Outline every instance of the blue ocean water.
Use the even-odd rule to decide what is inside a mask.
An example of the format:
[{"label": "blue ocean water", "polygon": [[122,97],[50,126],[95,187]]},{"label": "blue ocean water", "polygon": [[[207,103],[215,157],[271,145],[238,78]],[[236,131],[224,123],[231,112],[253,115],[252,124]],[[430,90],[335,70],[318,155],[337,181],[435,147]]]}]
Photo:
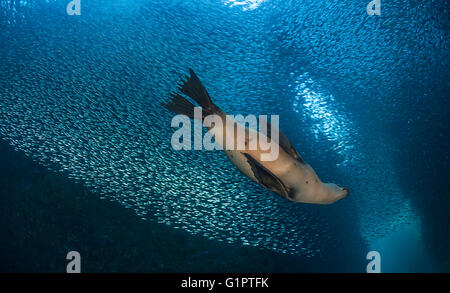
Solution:
[{"label": "blue ocean water", "polygon": [[[270,268],[275,271],[365,271],[367,251],[380,251],[383,272],[433,272],[450,270],[449,195],[448,181],[449,149],[449,15],[446,1],[382,1],[381,16],[368,16],[366,10],[367,1],[343,1],[255,0],[251,1],[191,0],[81,0],[81,15],[68,16],[66,10],[67,0],[27,1],[0,0],[1,17],[0,44],[0,135],[8,146],[3,146],[3,180],[4,212],[9,211],[17,191],[9,182],[19,182],[17,189],[25,188],[14,165],[17,160],[42,176],[62,176],[65,197],[83,189],[83,196],[105,199],[87,202],[61,198],[74,204],[95,206],[102,210],[108,204],[115,204],[117,222],[132,216],[119,213],[121,209],[131,209],[136,226],[154,230],[152,236],[180,248],[189,244],[172,240],[183,235],[198,245],[198,251],[233,250],[234,254],[199,254],[197,263],[211,258],[232,264],[228,270],[257,270],[243,265],[238,259],[260,264],[257,253],[263,250],[278,265]],[[160,106],[190,67],[195,69],[217,105],[230,114],[280,114],[280,126],[306,161],[311,164],[323,180],[336,182],[351,189],[350,197],[329,206],[293,204],[261,188],[239,173],[222,153],[205,151],[175,151],[170,147],[172,114]],[[144,243],[151,240],[138,238],[137,252],[151,247],[153,257],[169,271],[202,270],[179,262],[164,263],[170,250]],[[104,271],[148,271],[123,256],[127,267],[102,265]],[[80,246],[102,249],[83,234],[73,234]],[[44,263],[55,248],[40,248],[33,257]],[[35,271],[31,264],[7,266],[3,261],[1,270]],[[13,223],[5,216],[0,233],[5,235],[19,223]],[[23,235],[19,234],[3,244],[3,251],[10,251]],[[123,238],[109,236],[111,243],[121,249]],[[31,190],[46,189],[51,182],[39,186],[33,178]],[[54,235],[68,235],[64,227],[56,225]],[[106,215],[91,216],[103,228]],[[50,241],[53,237],[36,235],[35,242]],[[63,212],[57,207],[47,207],[50,214]],[[45,220],[40,218],[33,227],[45,226]],[[39,198],[45,191],[25,198]],[[1,259],[16,260],[5,253]],[[16,160],[8,158],[24,155]]]}]

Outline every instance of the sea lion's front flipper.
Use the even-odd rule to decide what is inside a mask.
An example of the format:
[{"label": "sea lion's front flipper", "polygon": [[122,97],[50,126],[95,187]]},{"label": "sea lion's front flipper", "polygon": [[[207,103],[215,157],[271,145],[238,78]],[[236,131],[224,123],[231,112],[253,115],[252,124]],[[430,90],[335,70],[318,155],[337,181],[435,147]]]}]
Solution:
[{"label": "sea lion's front flipper", "polygon": [[[298,153],[290,141],[284,133],[279,130],[279,145],[283,150],[301,163],[306,164],[302,158]],[[262,121],[267,123],[267,131],[266,136],[271,139],[271,123],[266,120],[262,118],[260,118]]]},{"label": "sea lion's front flipper", "polygon": [[249,164],[255,177],[261,185],[270,190],[277,192],[287,198],[289,198],[289,191],[281,180],[259,162],[250,155],[246,153],[242,153],[246,157]]}]

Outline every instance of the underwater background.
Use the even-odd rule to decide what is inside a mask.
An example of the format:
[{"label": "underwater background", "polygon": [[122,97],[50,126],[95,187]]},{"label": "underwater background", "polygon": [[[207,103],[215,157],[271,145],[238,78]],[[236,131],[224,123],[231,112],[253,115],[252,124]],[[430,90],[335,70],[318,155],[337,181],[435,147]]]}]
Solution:
[{"label": "underwater background", "polygon": [[[450,272],[449,110],[449,10],[447,1],[381,1],[381,15],[367,15],[368,0],[339,1],[297,0],[81,0],[81,15],[67,15],[66,7],[70,0],[0,0],[0,272],[66,272],[66,254],[73,249],[81,254],[83,272],[366,272],[368,251],[381,252],[381,272]],[[196,71],[216,104],[229,114],[280,115],[280,127],[323,181],[332,181],[351,189],[348,198],[327,206],[292,203],[262,188],[238,172],[221,151],[174,151],[170,146],[172,114],[161,106],[190,67]]]}]

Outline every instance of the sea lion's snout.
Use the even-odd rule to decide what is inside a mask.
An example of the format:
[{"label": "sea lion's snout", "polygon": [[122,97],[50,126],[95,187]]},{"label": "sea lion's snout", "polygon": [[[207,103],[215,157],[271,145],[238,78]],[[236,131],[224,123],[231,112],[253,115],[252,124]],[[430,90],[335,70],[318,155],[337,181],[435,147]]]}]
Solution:
[{"label": "sea lion's snout", "polygon": [[327,187],[329,191],[328,195],[332,203],[344,198],[349,194],[349,189],[344,187],[339,186],[333,183],[325,183],[323,184]]},{"label": "sea lion's snout", "polygon": [[346,193],[344,195],[345,197],[348,196],[349,193],[349,189],[347,188],[343,188],[343,191]]}]

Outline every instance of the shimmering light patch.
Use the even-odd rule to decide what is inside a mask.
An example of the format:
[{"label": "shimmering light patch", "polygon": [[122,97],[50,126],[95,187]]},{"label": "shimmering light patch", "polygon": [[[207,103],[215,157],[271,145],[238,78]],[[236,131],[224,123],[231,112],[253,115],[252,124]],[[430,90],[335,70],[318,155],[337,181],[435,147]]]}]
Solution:
[{"label": "shimmering light patch", "polygon": [[354,134],[350,133],[349,129],[353,129],[351,121],[346,117],[344,113],[338,111],[335,107],[336,103],[333,95],[324,93],[310,77],[308,73],[303,73],[296,81],[296,95],[293,104],[293,110],[298,113],[302,112],[311,118],[312,126],[311,130],[317,140],[322,135],[326,137],[333,145],[334,150],[343,157],[342,164],[345,165],[349,163],[353,157],[349,156],[348,150],[354,147],[351,138]]},{"label": "shimmering light patch", "polygon": [[241,0],[243,1],[235,0],[224,0],[224,4],[229,6],[230,7],[239,6],[240,8],[241,6],[244,11],[249,10],[253,10],[259,7],[262,3],[266,1],[267,0]]},{"label": "shimmering light patch", "polygon": [[[337,166],[340,172],[347,174],[345,179],[350,182],[351,195],[352,201],[359,213],[359,224],[362,237],[370,243],[374,243],[379,237],[390,234],[415,221],[417,217],[415,211],[399,186],[391,153],[384,147],[382,135],[378,135],[379,140],[372,139],[367,142],[362,141],[357,126],[345,113],[345,107],[339,103],[331,93],[329,93],[310,77],[310,73],[304,73],[294,80],[296,93],[293,104],[294,111],[306,117],[311,124],[310,130],[315,140],[314,144],[319,145],[323,136],[330,142],[330,147],[343,158]],[[367,178],[376,178],[376,180],[367,180]]]}]

